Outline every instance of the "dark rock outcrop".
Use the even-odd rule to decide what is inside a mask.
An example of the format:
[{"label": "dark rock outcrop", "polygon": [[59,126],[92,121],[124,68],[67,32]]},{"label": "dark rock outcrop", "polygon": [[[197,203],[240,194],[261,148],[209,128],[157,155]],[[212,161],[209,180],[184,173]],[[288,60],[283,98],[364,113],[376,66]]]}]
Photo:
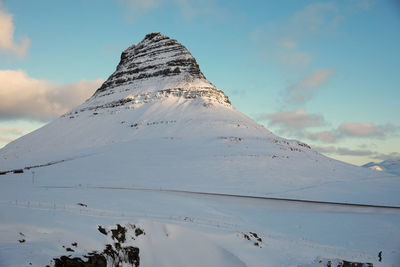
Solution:
[{"label": "dark rock outcrop", "polygon": [[64,115],[70,118],[75,118],[80,112],[105,109],[109,110],[120,107],[134,108],[137,104],[144,104],[170,97],[176,97],[189,100],[202,99],[205,107],[212,105],[212,103],[218,103],[229,106],[231,105],[228,97],[211,83],[207,81],[195,59],[187,49],[175,39],[172,39],[160,33],[150,33],[140,42],[129,47],[121,54],[121,58],[116,70],[102,85],[86,103],[69,113]]},{"label": "dark rock outcrop", "polygon": [[201,71],[195,59],[186,48],[176,40],[168,37],[160,33],[151,33],[146,35],[144,39],[139,43],[131,46],[122,53],[120,62],[116,70],[97,91],[96,94],[117,86],[129,84],[135,81],[156,77],[181,76],[188,80],[197,78],[202,79],[206,79]]},{"label": "dark rock outcrop", "polygon": [[[116,228],[112,228],[108,231],[100,225],[98,229],[102,234],[107,235],[111,232],[111,238],[116,242],[112,244],[106,244],[102,252],[92,251],[81,257],[73,257],[70,255],[64,255],[53,259],[54,265],[56,267],[86,267],[127,266],[140,267],[140,249],[137,247],[127,245],[125,242],[127,238],[128,231],[130,231],[130,239],[134,240],[138,237],[145,234],[144,230],[132,224],[128,224],[127,226],[122,226],[117,223]],[[70,252],[74,252],[74,250],[70,248],[66,248],[66,251]],[[71,244],[75,247],[79,245],[75,242]]]}]

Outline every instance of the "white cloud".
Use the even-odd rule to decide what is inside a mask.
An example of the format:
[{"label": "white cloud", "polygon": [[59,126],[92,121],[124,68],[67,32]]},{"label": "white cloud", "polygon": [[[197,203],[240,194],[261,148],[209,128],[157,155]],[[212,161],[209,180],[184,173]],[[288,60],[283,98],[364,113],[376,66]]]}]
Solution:
[{"label": "white cloud", "polygon": [[118,0],[120,3],[129,8],[129,11],[132,16],[136,16],[145,14],[147,12],[152,9],[159,7],[164,1],[165,0]]},{"label": "white cloud", "polygon": [[324,119],[321,115],[313,114],[308,113],[305,109],[298,109],[297,110],[289,111],[275,112],[277,113],[263,115],[258,119],[263,120],[268,120],[270,125],[277,125],[285,129],[300,129],[317,126],[320,126],[324,124]]},{"label": "white cloud", "polygon": [[[258,120],[268,120],[270,126],[278,126],[278,133],[298,139],[307,139],[316,142],[328,143],[333,144],[347,138],[353,138],[384,139],[392,135],[395,135],[399,133],[400,127],[390,124],[385,124],[379,125],[371,123],[358,123],[360,122],[344,123],[340,124],[337,128],[333,128],[326,130],[313,132],[306,128],[317,127],[326,125],[325,121],[322,115],[310,114],[304,109],[298,109],[286,112],[278,112],[271,114],[266,114],[259,117]],[[345,155],[346,150],[344,149],[335,149],[336,154]],[[362,153],[358,149],[356,153]],[[346,155],[348,155],[352,152],[348,152]]]},{"label": "white cloud", "polygon": [[74,83],[62,84],[37,79],[30,77],[22,70],[0,70],[0,119],[18,118],[39,119],[46,119],[58,116],[68,111],[73,107],[79,104],[92,95],[96,88],[98,88],[104,80],[100,79],[92,81],[82,80]]},{"label": "white cloud", "polygon": [[373,138],[384,139],[391,135],[399,133],[400,127],[390,124],[384,124],[380,125],[371,123],[361,123],[357,122],[345,123],[340,124],[337,128],[316,132],[311,132],[303,129],[310,127],[323,126],[324,122],[322,115],[310,114],[303,109],[299,109],[288,112],[279,112],[272,114],[266,115],[262,118],[269,120],[270,125],[277,125],[281,127],[281,132],[286,134],[289,133],[296,138],[305,138],[309,140],[322,142],[325,143],[335,143],[346,138]]},{"label": "white cloud", "polygon": [[323,142],[326,143],[335,143],[337,140],[338,139],[336,134],[334,132],[330,131],[321,131],[319,132],[307,132],[303,134],[304,137],[310,140]]},{"label": "white cloud", "polygon": [[313,146],[313,149],[317,150],[319,152],[324,154],[335,155],[343,156],[368,157],[372,159],[382,160],[395,159],[400,159],[400,153],[398,152],[380,153],[381,152],[365,149],[355,149],[343,147],[329,146]]},{"label": "white cloud", "polygon": [[338,155],[349,156],[371,156],[375,154],[376,154],[376,152],[369,150],[355,149],[351,149],[343,147],[338,147],[334,153]]},{"label": "white cloud", "polygon": [[201,0],[203,1],[195,0],[117,0],[126,7],[128,7],[127,14],[131,20],[141,16],[149,12],[154,9],[160,8],[166,5],[172,5],[176,6],[179,10],[182,16],[187,19],[192,19],[199,16],[204,15],[218,15],[219,17],[225,12],[217,6],[215,0]]},{"label": "white cloud", "polygon": [[[363,10],[367,10],[371,9],[374,5],[375,4],[375,0],[353,0],[351,1],[350,2],[349,9],[354,12],[355,11]],[[398,3],[395,1],[393,1],[393,3]]]},{"label": "white cloud", "polygon": [[286,27],[286,34],[291,37],[300,40],[306,38],[313,34],[323,34],[335,28],[337,24],[338,16],[340,16],[338,13],[338,9],[334,2],[317,2],[311,4],[296,12]]},{"label": "white cloud", "polygon": [[222,17],[225,12],[216,5],[216,1],[214,0],[200,0],[202,1],[194,0],[174,0],[175,4],[180,8],[182,16],[188,19],[192,19],[199,16],[204,15],[211,16],[215,16]]},{"label": "white cloud", "polygon": [[349,123],[343,123],[339,125],[338,130],[340,134],[344,136],[355,137],[383,137],[390,133],[394,132],[398,130],[398,127],[395,126],[391,124],[379,125],[378,125],[371,123],[366,123],[353,122]]},{"label": "white cloud", "polygon": [[0,54],[8,55],[10,53],[19,57],[20,58],[24,57],[30,44],[30,39],[23,37],[21,38],[20,42],[16,42],[14,38],[14,34],[15,28],[13,21],[13,16],[5,11],[2,7],[1,1],[0,4]]},{"label": "white cloud", "polygon": [[351,149],[343,147],[327,146],[314,146],[313,148],[315,149],[321,153],[332,154],[344,156],[373,156],[378,155],[376,151],[357,149]]},{"label": "white cloud", "polygon": [[305,78],[299,82],[293,85],[286,88],[283,92],[284,98],[289,104],[293,104],[297,105],[299,104],[303,104],[312,98],[312,97],[320,88],[327,80],[331,75],[333,73],[333,69],[324,69],[322,70],[317,70],[309,76]]}]

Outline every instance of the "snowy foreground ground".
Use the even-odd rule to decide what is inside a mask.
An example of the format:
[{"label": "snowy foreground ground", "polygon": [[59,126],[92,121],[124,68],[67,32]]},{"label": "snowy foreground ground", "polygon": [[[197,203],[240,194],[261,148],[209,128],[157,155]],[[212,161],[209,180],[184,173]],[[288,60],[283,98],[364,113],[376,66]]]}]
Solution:
[{"label": "snowy foreground ground", "polygon": [[[64,117],[10,144],[0,151],[0,171],[10,171],[0,176],[0,266],[54,266],[56,258],[67,256],[84,258],[94,251],[103,252],[106,248],[111,256],[122,253],[123,266],[186,266],[305,266],[336,266],[344,260],[354,262],[371,263],[375,266],[400,266],[400,208],[379,208],[285,201],[215,195],[204,195],[166,191],[175,190],[267,197],[365,204],[387,206],[400,206],[400,177],[353,166],[327,158],[299,142],[278,137],[235,111],[224,107],[206,108],[199,106],[190,107],[194,112],[166,111],[169,106],[156,103],[154,107],[147,105],[133,110],[144,117],[132,118],[132,110],[108,115],[81,114],[81,120]],[[112,234],[119,226],[127,230],[124,237]],[[136,255],[139,249],[139,262],[123,258],[129,254]],[[112,256],[107,258],[108,266],[114,266]],[[378,254],[381,250],[383,261],[378,263]],[[137,228],[145,233],[137,234]]]},{"label": "snowy foreground ground", "polygon": [[[21,174],[10,173],[1,176],[0,199],[0,266],[45,266],[55,264],[51,259],[66,255],[81,257],[93,251],[102,251],[106,245],[115,243],[111,236],[102,234],[98,229],[99,224],[109,232],[119,224],[127,228],[125,244],[139,248],[140,266],[326,266],[329,260],[333,263],[343,260],[358,262],[371,263],[375,266],[400,266],[400,209],[356,207],[268,200],[226,196],[204,195],[163,191],[151,184],[121,183],[118,189],[118,180],[107,182],[103,179],[80,179],[81,182],[53,176],[61,173],[68,178],[68,173],[63,172],[78,166],[72,160],[45,167],[28,170]],[[143,230],[144,234],[135,236],[132,225]],[[390,198],[381,205],[400,205]],[[309,188],[311,196],[318,191],[316,186]],[[378,252],[383,251],[383,262],[378,262]],[[329,191],[321,185],[319,191],[324,192],[329,196]],[[393,183],[393,177],[388,177],[388,183]],[[141,190],[146,186],[155,190]],[[302,188],[303,200],[307,194]]]}]

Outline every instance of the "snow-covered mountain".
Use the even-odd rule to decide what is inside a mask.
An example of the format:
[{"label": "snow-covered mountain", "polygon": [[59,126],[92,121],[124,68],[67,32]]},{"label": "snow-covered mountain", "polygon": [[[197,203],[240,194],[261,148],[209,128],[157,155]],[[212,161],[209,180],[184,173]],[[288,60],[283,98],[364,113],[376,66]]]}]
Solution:
[{"label": "snow-covered mountain", "polygon": [[[234,108],[226,95],[205,78],[194,58],[182,44],[160,33],[150,33],[140,42],[125,50],[115,71],[99,89],[84,103],[47,125],[10,143],[0,151],[0,266],[22,266],[32,262],[41,265],[49,264],[53,256],[59,258],[50,264],[57,265],[61,255],[71,255],[96,261],[107,259],[109,267],[118,259],[128,266],[137,266],[136,255],[140,256],[140,266],[266,266],[286,266],[290,265],[319,266],[325,262],[346,260],[376,262],[375,256],[376,250],[386,249],[391,251],[388,263],[400,254],[396,247],[400,239],[399,214],[396,209],[358,207],[346,208],[332,204],[306,204],[281,200],[261,199],[266,197],[396,206],[400,205],[398,194],[400,182],[395,176],[385,175],[328,158],[315,151],[308,145],[296,140],[288,140],[277,136]],[[385,229],[368,232],[383,220],[386,224]],[[340,212],[340,216],[332,216],[331,211]],[[379,248],[371,245],[371,240],[379,244]],[[87,254],[95,249],[99,253]],[[193,192],[218,194],[198,194]]]},{"label": "snow-covered mountain", "polygon": [[[145,36],[144,40],[130,47],[123,52],[116,70],[87,101],[51,123],[9,144],[0,151],[1,167],[3,171],[41,165],[56,161],[71,160],[63,171],[74,172],[75,180],[58,180],[63,183],[81,183],[100,172],[121,173],[118,178],[108,179],[97,178],[96,182],[100,184],[115,185],[115,179],[128,185],[134,180],[125,174],[136,173],[135,184],[145,187],[162,187],[260,195],[273,194],[294,197],[302,197],[297,188],[310,188],[307,198],[320,199],[320,190],[311,190],[315,184],[336,183],[350,180],[355,181],[375,175],[369,171],[327,158],[301,142],[278,137],[234,108],[225,94],[205,78],[194,58],[186,48],[177,41],[159,33],[152,33]],[[335,188],[332,193],[323,197],[332,200],[341,200],[341,195]],[[368,198],[360,197],[359,202],[373,201],[374,192],[369,192]],[[106,169],[96,165],[96,174],[93,169],[92,162],[104,162]],[[71,166],[75,164],[83,164],[84,168]],[[380,195],[377,200],[383,201]]]},{"label": "snow-covered mountain", "polygon": [[400,159],[388,159],[390,160],[385,160],[379,163],[371,162],[368,163],[363,165],[362,167],[368,168],[371,169],[378,171],[383,171],[400,176]]}]

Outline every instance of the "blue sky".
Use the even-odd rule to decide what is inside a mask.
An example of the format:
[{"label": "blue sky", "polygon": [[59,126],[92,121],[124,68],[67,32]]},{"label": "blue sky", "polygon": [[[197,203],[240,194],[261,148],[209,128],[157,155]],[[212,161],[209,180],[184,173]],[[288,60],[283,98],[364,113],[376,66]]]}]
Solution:
[{"label": "blue sky", "polygon": [[52,1],[0,0],[0,147],[12,140],[43,125],[84,100],[114,71],[122,50],[139,41],[149,32],[161,32],[180,41],[193,53],[206,77],[229,96],[235,107],[279,135],[302,140],[326,155],[355,164],[400,157],[400,4],[397,0],[292,1],[146,0]]}]

